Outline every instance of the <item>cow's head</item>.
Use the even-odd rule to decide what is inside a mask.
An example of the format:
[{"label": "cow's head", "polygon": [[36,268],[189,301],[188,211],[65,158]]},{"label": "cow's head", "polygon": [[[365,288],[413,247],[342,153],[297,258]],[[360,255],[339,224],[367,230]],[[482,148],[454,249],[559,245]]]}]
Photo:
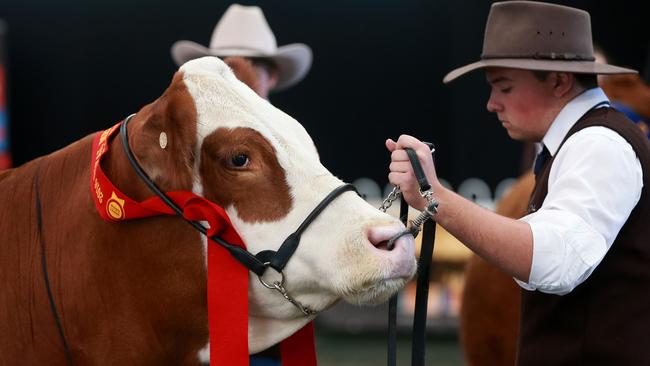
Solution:
[{"label": "cow's head", "polygon": [[[255,253],[268,249],[276,250],[325,196],[343,183],[321,164],[312,140],[299,123],[258,96],[236,78],[228,67],[217,58],[207,57],[191,61],[182,66],[164,95],[138,113],[130,126],[132,146],[145,169],[163,190],[190,189],[224,207],[250,252]],[[333,201],[304,233],[299,246],[284,271],[286,290],[301,303],[319,312],[342,298],[354,304],[372,304],[385,301],[412,277],[416,268],[413,237],[403,236],[390,251],[385,249],[386,241],[404,228],[398,220],[373,208],[353,192],[346,192]],[[251,352],[259,351],[287,337],[310,320],[277,292],[266,288],[251,273],[249,287],[249,347]],[[164,149],[158,144],[161,132],[166,134],[167,144]]]}]

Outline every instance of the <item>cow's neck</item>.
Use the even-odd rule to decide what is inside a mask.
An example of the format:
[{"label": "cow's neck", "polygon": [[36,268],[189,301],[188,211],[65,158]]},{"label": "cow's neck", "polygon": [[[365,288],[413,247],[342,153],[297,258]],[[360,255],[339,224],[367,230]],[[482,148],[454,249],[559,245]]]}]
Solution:
[{"label": "cow's neck", "polygon": [[109,150],[106,154],[102,162],[102,168],[105,174],[112,183],[120,190],[131,198],[137,201],[141,201],[153,195],[149,188],[143,183],[131,166],[127,158],[118,135],[112,139],[109,145]]},{"label": "cow's neck", "polygon": [[[107,226],[105,221],[98,221],[92,232],[96,238],[93,257],[99,258],[101,263],[92,263],[91,268],[104,268],[97,276],[102,276],[99,282],[106,285],[101,289],[102,293],[137,294],[146,311],[126,315],[129,324],[143,324],[152,325],[130,330],[143,339],[140,343],[140,348],[153,350],[135,358],[133,364],[147,364],[151,357],[165,355],[165,360],[192,359],[207,342],[206,276],[202,246],[198,233],[178,217],[162,215],[133,221],[129,224],[118,222]],[[153,195],[131,166],[117,134],[110,142],[102,163],[104,173],[116,187],[133,200],[142,201]],[[110,298],[107,307],[117,309],[122,308],[130,301],[128,297],[114,296],[97,296],[102,299]],[[170,187],[162,185],[161,190],[177,190],[185,187]],[[170,324],[167,329],[156,329],[153,325]],[[139,159],[143,158],[142,151],[133,151]],[[109,269],[102,263],[111,263]]]}]

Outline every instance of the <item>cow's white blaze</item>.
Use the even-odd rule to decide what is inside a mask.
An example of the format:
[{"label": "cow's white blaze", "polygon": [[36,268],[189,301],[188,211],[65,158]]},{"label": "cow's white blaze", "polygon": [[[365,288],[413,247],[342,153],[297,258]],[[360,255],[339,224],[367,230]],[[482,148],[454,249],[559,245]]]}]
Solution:
[{"label": "cow's white blaze", "polygon": [[[184,73],[183,79],[195,103],[197,114],[197,145],[196,158],[200,157],[201,144],[207,136],[222,128],[250,128],[262,135],[275,149],[277,161],[284,170],[293,204],[287,215],[272,222],[249,222],[242,219],[233,205],[225,208],[250,252],[255,253],[267,249],[277,249],[288,235],[293,232],[315,206],[329,193],[344,182],[331,174],[320,162],[312,140],[301,125],[291,117],[271,105],[238,80],[226,65],[216,58],[206,57],[188,62],[179,69]],[[329,205],[304,233],[299,247],[285,269],[286,288],[298,301],[317,311],[323,310],[341,298],[354,303],[374,303],[385,301],[415,273],[414,244],[410,235],[398,241],[396,248],[390,252],[378,249],[368,240],[369,235],[375,242],[385,240],[403,228],[398,220],[373,208],[353,192],[346,192]],[[252,353],[265,349],[292,334],[310,320],[304,316],[278,293],[261,286],[256,276],[251,275],[249,286],[249,348]],[[194,191],[201,194],[207,187],[201,187],[197,160]],[[256,197],[263,201],[267,197]]]}]

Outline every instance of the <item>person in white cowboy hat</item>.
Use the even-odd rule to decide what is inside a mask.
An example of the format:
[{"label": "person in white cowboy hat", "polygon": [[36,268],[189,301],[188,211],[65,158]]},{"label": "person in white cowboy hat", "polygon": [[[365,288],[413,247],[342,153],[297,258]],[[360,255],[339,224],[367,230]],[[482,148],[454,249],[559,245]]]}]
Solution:
[{"label": "person in white cowboy hat", "polygon": [[255,67],[258,75],[255,83],[249,84],[261,97],[268,98],[269,93],[285,89],[297,83],[305,77],[311,67],[312,59],[312,52],[308,45],[296,43],[278,47],[275,37],[261,9],[256,6],[244,6],[237,4],[232,4],[226,11],[215,27],[208,47],[186,40],[177,41],[172,45],[171,50],[172,57],[178,66],[192,59],[211,55],[225,59],[235,57],[244,57]]},{"label": "person in white cowboy hat", "polygon": [[610,107],[608,98],[597,85],[595,74],[623,74],[637,71],[594,62],[590,17],[587,12],[566,6],[528,1],[509,1],[492,3],[485,30],[483,52],[479,61],[452,71],[442,79],[447,83],[470,71],[483,69],[491,90],[486,109],[494,113],[512,139],[538,143],[540,152],[535,163],[536,184],[528,208],[528,215],[519,220],[503,217],[474,204],[440,184],[428,147],[413,136],[403,135],[396,141],[388,139],[386,145],[391,154],[389,181],[400,187],[408,203],[421,210],[427,201],[421,197],[405,148],[415,148],[433,189],[433,197],[439,204],[434,220],[480,256],[514,277],[522,289],[521,323],[518,344],[517,365],[649,365],[650,287],[650,144],[640,130],[621,113]]},{"label": "person in white cowboy hat", "polygon": [[[176,41],[171,48],[171,54],[174,61],[179,66],[192,59],[207,56],[215,56],[223,59],[232,69],[238,79],[247,85],[263,98],[268,99],[269,94],[289,88],[302,80],[309,71],[312,61],[312,52],[309,46],[301,43],[295,43],[278,47],[275,37],[261,9],[256,6],[244,6],[232,3],[221,17],[213,31],[209,47],[187,40]],[[280,366],[279,350],[276,346],[252,356],[250,360],[250,366]],[[207,347],[199,353],[202,364],[209,364],[209,353]]]}]

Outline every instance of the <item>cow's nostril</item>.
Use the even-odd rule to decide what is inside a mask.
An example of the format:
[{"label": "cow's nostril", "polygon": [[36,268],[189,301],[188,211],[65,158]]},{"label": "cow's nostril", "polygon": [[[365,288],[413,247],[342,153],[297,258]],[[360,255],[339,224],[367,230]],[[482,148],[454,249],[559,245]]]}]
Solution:
[{"label": "cow's nostril", "polygon": [[[402,225],[396,225],[376,226],[368,228],[365,233],[367,239],[365,243],[370,255],[376,256],[381,264],[380,270],[386,278],[395,279],[407,279],[413,276],[416,269],[415,252],[415,241],[412,235],[404,235],[405,229]],[[389,245],[392,238],[394,241],[394,246]]]},{"label": "cow's nostril", "polygon": [[379,250],[379,255],[382,251],[384,254],[395,253],[394,247],[397,246],[397,242],[403,238],[410,237],[409,232],[405,231],[403,226],[393,225],[391,226],[377,226],[369,228],[366,232],[366,236],[368,241],[368,244],[372,246],[374,250]]},{"label": "cow's nostril", "polygon": [[377,249],[384,250],[388,250],[386,251],[392,250],[388,248],[388,240],[385,240],[375,244],[373,243]]}]

